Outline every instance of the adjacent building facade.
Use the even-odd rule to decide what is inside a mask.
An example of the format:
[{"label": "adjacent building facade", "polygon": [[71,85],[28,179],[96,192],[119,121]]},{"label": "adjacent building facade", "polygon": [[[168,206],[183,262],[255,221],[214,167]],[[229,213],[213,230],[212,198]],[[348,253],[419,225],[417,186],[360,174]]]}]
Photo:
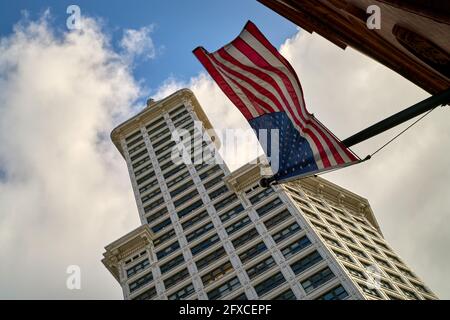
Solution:
[{"label": "adjacent building facade", "polygon": [[[447,90],[450,86],[450,43],[449,39],[450,31],[450,2],[437,0],[292,0],[257,0],[261,3],[296,24],[304,30],[311,33],[316,32],[336,45],[343,49],[349,46],[378,61],[432,94]],[[369,17],[375,13],[374,8],[378,9],[377,16],[380,23],[379,28],[368,29],[367,22]]]},{"label": "adjacent building facade", "polygon": [[[385,241],[367,200],[321,178],[308,178],[264,189],[259,186],[260,168],[259,164],[248,164],[231,173],[222,161],[211,161],[220,144],[205,114],[191,91],[183,89],[158,102],[149,101],[147,108],[112,131],[112,140],[126,160],[142,225],[106,247],[102,262],[121,285],[125,299],[189,299],[194,300],[219,299],[242,300],[265,299],[435,299],[437,298],[396,254]],[[172,153],[182,144],[191,151],[190,156],[194,160],[199,153],[205,154],[208,161],[180,163],[172,161]],[[204,138],[175,142],[171,133],[184,128],[191,136]],[[200,123],[209,133],[201,132],[195,123]]]}]

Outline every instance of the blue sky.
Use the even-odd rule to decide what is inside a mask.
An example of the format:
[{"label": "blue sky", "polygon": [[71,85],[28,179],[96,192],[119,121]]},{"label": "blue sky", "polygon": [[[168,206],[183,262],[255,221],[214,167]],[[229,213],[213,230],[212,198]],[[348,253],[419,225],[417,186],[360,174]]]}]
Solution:
[{"label": "blue sky", "polygon": [[157,51],[156,58],[148,60],[138,60],[134,70],[134,75],[138,80],[142,80],[147,88],[153,91],[166,79],[173,77],[181,81],[187,81],[191,77],[196,75],[203,69],[191,52],[196,46],[201,45],[212,51],[232,40],[240,31],[247,20],[252,20],[266,35],[274,45],[278,46],[296,32],[296,26],[292,23],[254,0],[241,0],[221,1],[199,0],[187,1],[183,0],[169,1],[155,0],[151,1],[145,0],[113,1],[99,0],[60,1],[62,0],[32,1],[0,1],[0,36],[10,34],[14,24],[20,20],[25,9],[28,13],[31,20],[37,18],[50,7],[54,27],[61,30],[65,30],[67,15],[66,10],[69,5],[76,4],[81,8],[81,14],[102,19],[105,29],[112,37],[112,45],[116,47],[122,36],[124,29],[138,29],[145,26],[154,25],[151,36]]}]

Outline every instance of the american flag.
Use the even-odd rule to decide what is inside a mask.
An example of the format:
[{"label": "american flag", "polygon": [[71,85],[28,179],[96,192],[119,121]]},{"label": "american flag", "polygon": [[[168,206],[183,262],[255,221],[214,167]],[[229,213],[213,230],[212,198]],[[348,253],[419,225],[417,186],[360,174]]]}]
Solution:
[{"label": "american flag", "polygon": [[278,154],[271,154],[270,144],[263,144],[266,154],[273,161],[276,156],[279,167],[274,177],[278,181],[306,176],[352,164],[361,160],[342,144],[340,140],[335,136],[312,115],[307,111],[300,82],[294,70],[290,64],[265,37],[253,23],[249,21],[236,39],[213,53],[209,53],[202,47],[196,48],[193,52],[219,86],[245,117],[260,139],[260,129],[267,129],[268,134],[267,141],[270,141],[271,129],[278,129],[280,141]]}]

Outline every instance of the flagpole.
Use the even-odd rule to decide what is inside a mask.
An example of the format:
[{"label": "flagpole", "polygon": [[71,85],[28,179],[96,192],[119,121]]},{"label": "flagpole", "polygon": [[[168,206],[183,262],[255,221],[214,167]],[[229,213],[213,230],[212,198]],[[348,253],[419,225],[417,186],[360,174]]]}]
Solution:
[{"label": "flagpole", "polygon": [[[412,106],[389,117],[357,133],[342,141],[342,142],[347,148],[367,140],[390,129],[407,121],[428,111],[441,105],[444,106],[450,103],[450,87],[449,89],[434,95],[422,101],[417,103]],[[273,175],[272,177],[266,177],[261,179],[260,182],[261,187],[266,188],[275,182],[276,184],[276,180]]]},{"label": "flagpole", "polygon": [[417,103],[412,106],[389,117],[357,133],[342,141],[342,142],[346,147],[350,147],[373,137],[422,114],[436,107],[450,103],[450,88],[442,92],[434,95],[422,101]]}]

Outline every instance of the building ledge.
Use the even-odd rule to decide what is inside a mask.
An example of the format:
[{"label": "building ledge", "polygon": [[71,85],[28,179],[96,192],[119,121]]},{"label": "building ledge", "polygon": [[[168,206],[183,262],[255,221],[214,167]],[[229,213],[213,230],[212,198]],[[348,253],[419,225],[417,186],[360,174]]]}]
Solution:
[{"label": "building ledge", "polygon": [[145,248],[150,244],[151,244],[154,237],[154,235],[147,224],[145,224],[137,228],[108,245],[105,248],[106,251],[103,253],[104,259],[103,257],[102,262],[115,278],[116,280],[120,282],[119,269],[118,263],[123,259]]}]

